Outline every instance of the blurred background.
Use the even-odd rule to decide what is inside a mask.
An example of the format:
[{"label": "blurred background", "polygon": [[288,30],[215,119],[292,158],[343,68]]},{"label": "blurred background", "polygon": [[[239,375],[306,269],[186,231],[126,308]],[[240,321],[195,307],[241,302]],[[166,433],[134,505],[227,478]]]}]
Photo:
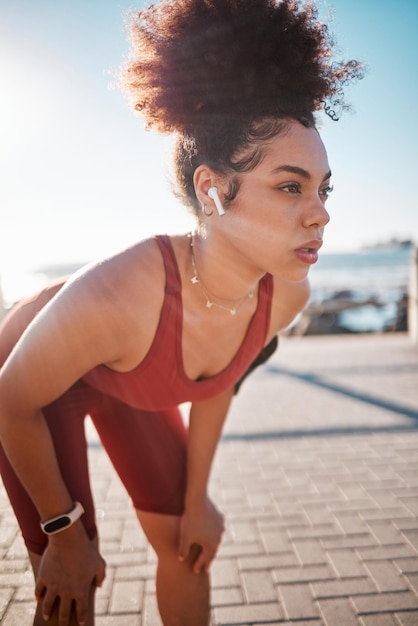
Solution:
[{"label": "blurred background", "polygon": [[[145,3],[122,0],[0,0],[0,65],[2,84],[0,107],[0,274],[5,309],[55,276],[70,273],[85,263],[110,254],[156,232],[174,233],[187,231],[194,225],[186,210],[172,197],[170,186],[171,138],[147,132],[114,85],[116,74],[128,51],[125,23],[130,10],[140,9]],[[312,302],[291,333],[370,332],[404,329],[413,244],[418,241],[418,213],[416,184],[418,168],[418,91],[417,70],[418,48],[418,5],[416,0],[318,0],[319,14],[329,22],[339,47],[338,57],[362,59],[367,68],[365,79],[349,89],[347,95],[354,108],[335,123],[325,116],[320,118],[320,131],[328,150],[335,188],[328,204],[331,216],[319,263],[311,270]]]}]

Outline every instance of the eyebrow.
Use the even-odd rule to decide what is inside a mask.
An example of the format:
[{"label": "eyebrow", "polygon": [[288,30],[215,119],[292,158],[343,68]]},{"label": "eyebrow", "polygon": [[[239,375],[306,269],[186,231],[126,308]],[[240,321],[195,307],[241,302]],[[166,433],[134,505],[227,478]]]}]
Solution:
[{"label": "eyebrow", "polygon": [[[302,168],[297,166],[287,165],[283,165],[275,168],[271,171],[272,174],[276,174],[282,172],[286,172],[296,174],[307,180],[309,180],[312,178],[310,173],[306,170]],[[323,181],[327,180],[332,174],[330,169],[324,176]]]}]

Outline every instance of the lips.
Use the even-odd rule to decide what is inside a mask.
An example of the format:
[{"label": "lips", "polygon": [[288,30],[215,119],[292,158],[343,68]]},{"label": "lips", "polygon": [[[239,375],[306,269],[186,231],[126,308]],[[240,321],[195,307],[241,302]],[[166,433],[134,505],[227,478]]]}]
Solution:
[{"label": "lips", "polygon": [[295,250],[295,254],[298,259],[304,263],[310,265],[316,263],[318,259],[318,252],[322,245],[322,240],[313,240],[303,244]]}]

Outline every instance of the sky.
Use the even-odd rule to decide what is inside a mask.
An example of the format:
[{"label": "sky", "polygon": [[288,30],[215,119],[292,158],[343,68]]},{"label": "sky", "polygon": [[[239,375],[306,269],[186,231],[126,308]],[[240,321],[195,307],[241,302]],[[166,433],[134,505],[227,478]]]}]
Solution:
[{"label": "sky", "polygon": [[[194,225],[188,213],[171,194],[169,178],[171,139],[145,130],[141,119],[131,111],[124,96],[113,86],[115,73],[127,54],[125,16],[130,9],[139,9],[144,3],[121,0],[0,0],[0,51],[1,95],[0,102],[0,276],[18,268],[33,269],[54,263],[85,262],[105,256],[156,232],[184,232]],[[321,116],[320,125],[333,173],[334,191],[327,204],[332,218],[326,230],[324,253],[348,251],[396,237],[418,241],[418,205],[415,184],[418,179],[418,71],[418,3],[414,0],[317,0],[321,16],[333,11],[332,29],[340,50],[340,58],[358,58],[368,66],[364,80],[349,88],[348,93],[354,112],[344,114],[338,123]]]}]

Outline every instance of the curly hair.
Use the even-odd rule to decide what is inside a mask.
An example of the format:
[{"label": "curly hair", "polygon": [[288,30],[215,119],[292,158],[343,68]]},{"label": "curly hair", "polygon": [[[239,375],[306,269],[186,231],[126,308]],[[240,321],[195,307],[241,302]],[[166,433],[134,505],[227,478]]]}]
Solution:
[{"label": "curly hair", "polygon": [[[131,23],[131,59],[124,67],[122,76],[123,86],[131,97],[134,108],[142,113],[148,127],[164,133],[176,133],[175,166],[179,194],[185,203],[194,209],[198,208],[193,183],[193,174],[197,166],[204,162],[220,173],[232,172],[239,173],[253,168],[261,159],[260,146],[263,141],[283,131],[291,118],[309,126],[314,126],[314,113],[322,109],[333,119],[338,119],[342,111],[348,107],[344,100],[343,88],[348,82],[362,77],[362,66],[358,61],[338,62],[332,60],[334,43],[327,26],[318,20],[316,8],[310,2],[303,5],[297,0],[161,0],[135,16]],[[226,204],[235,197],[238,188],[236,180],[225,199]]]}]

